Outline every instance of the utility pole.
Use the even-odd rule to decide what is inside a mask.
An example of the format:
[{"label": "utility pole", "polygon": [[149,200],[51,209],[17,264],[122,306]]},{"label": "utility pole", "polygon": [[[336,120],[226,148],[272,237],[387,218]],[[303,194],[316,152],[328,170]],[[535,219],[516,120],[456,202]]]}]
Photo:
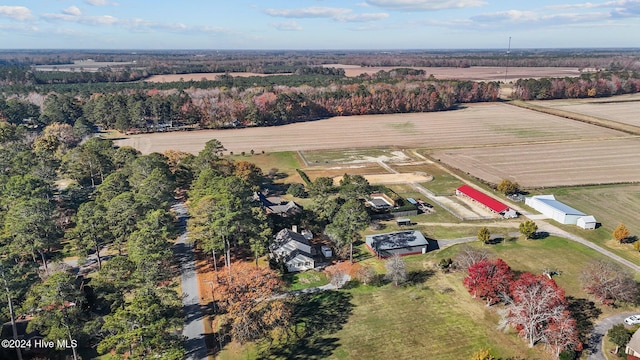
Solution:
[{"label": "utility pole", "polygon": [[511,42],[511,37],[510,35],[508,45],[508,49],[506,55],[506,60],[505,77],[505,85],[507,82],[507,78],[509,63],[510,50]]}]

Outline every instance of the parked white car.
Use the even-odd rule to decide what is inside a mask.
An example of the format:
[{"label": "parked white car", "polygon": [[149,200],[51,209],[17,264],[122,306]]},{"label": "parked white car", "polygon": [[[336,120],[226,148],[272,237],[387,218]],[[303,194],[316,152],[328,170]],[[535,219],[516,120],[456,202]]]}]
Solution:
[{"label": "parked white car", "polygon": [[629,317],[627,317],[624,321],[624,323],[628,325],[633,325],[640,324],[640,315],[633,315]]}]

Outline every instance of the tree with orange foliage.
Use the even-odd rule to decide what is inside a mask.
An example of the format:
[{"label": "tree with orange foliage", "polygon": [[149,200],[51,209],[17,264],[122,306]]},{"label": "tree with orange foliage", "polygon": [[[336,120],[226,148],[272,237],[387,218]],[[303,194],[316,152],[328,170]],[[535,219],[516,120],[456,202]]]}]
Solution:
[{"label": "tree with orange foliage", "polygon": [[257,340],[263,338],[273,338],[275,332],[284,330],[288,327],[292,313],[290,305],[282,298],[273,298],[284,285],[276,272],[266,267],[255,267],[249,262],[238,262],[232,267],[228,276],[219,276],[215,301],[226,314],[227,319],[231,326],[231,334],[233,338],[241,343]]}]

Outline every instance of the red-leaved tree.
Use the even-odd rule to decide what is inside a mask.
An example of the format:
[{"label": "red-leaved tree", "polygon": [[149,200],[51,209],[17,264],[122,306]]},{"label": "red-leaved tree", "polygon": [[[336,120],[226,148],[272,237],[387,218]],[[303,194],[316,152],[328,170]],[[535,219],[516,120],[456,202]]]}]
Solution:
[{"label": "red-leaved tree", "polygon": [[478,297],[485,300],[488,307],[501,301],[505,294],[508,294],[509,290],[514,278],[513,272],[507,264],[501,259],[493,260],[483,259],[471,265],[468,269],[468,274],[463,283],[470,293],[474,298]]},{"label": "red-leaved tree", "polygon": [[514,281],[511,286],[511,303],[507,306],[505,314],[507,322],[517,330],[521,336],[527,339],[529,346],[532,347],[538,342],[544,340],[552,330],[548,329],[551,324],[558,324],[565,315],[566,309],[566,301],[564,291],[558,287],[555,281],[543,275],[534,275],[530,273],[523,273],[518,280]]},{"label": "red-leaved tree", "polygon": [[564,311],[561,315],[550,322],[544,332],[545,342],[547,346],[553,353],[557,357],[563,350],[571,349],[580,350],[582,347],[582,343],[580,342],[576,323],[576,320],[571,317],[569,311]]}]

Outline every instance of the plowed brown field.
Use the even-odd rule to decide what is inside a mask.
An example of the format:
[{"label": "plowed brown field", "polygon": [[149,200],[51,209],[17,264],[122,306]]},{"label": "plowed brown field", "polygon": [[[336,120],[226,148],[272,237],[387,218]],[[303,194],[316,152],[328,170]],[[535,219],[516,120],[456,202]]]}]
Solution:
[{"label": "plowed brown field", "polygon": [[135,135],[116,142],[121,146],[133,146],[145,154],[173,149],[194,153],[200,152],[207,140],[219,139],[227,149],[237,154],[243,151],[266,152],[296,150],[336,149],[393,146],[402,147],[427,148],[473,147],[497,144],[525,143],[539,141],[560,141],[625,136],[623,133],[538,112],[498,103],[471,104],[464,109],[444,112],[336,117],[323,120],[273,127],[160,133]]},{"label": "plowed brown field", "polygon": [[496,184],[503,178],[515,179],[523,187],[537,187],[632,182],[640,181],[640,138],[630,137],[621,139],[586,140],[556,143],[521,145],[488,147],[482,148],[441,150],[434,153],[434,157],[449,165]]}]

